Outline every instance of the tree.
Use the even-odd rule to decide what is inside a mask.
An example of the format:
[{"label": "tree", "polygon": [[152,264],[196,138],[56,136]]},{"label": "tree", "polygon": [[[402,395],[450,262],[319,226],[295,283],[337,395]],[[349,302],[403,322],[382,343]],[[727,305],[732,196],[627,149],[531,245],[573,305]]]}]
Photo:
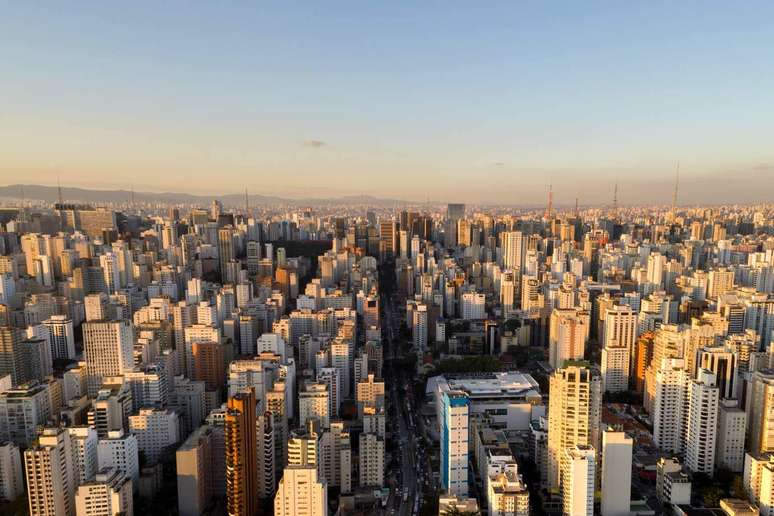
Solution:
[{"label": "tree", "polygon": [[724,494],[723,490],[716,486],[712,485],[702,490],[701,495],[702,502],[705,507],[709,508],[718,507],[721,498],[723,498]]},{"label": "tree", "polygon": [[473,511],[462,510],[454,503],[440,513],[444,516],[480,516],[480,511],[477,510]]}]

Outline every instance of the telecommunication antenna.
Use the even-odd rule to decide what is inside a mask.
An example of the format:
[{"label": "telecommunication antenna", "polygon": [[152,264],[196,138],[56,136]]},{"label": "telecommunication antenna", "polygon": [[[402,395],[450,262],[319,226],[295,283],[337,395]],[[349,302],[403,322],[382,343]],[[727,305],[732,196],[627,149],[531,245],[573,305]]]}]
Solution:
[{"label": "telecommunication antenna", "polygon": [[676,209],[678,196],[679,179],[680,163],[678,160],[676,171],[675,181],[673,195],[672,204],[672,208],[671,210],[674,215]]},{"label": "telecommunication antenna", "polygon": [[553,196],[552,183],[550,183],[549,186],[548,199],[548,203],[546,217],[548,219],[550,219],[552,215],[553,209]]},{"label": "telecommunication antenna", "polygon": [[64,203],[63,202],[63,197],[62,190],[60,182],[60,178],[58,174],[57,179],[58,197],[58,201],[61,207]]}]

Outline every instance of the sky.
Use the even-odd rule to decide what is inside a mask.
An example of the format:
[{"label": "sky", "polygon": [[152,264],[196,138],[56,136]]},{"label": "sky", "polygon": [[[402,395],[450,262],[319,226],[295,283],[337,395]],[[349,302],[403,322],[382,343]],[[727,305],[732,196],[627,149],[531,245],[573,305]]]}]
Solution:
[{"label": "sky", "polygon": [[619,204],[669,203],[679,161],[681,203],[771,201],[774,188],[774,2],[635,2],[136,2],[14,2],[4,5],[0,25],[0,184],[27,183],[87,187],[199,193],[244,191],[290,197],[330,197],[365,194],[401,199],[520,205],[544,198],[551,183],[556,203],[610,203],[617,180]]}]

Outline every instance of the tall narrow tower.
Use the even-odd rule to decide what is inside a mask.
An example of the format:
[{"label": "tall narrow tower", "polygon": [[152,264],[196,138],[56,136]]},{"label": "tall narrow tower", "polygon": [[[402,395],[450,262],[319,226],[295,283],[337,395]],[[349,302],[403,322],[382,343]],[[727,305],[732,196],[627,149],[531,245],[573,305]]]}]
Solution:
[{"label": "tall narrow tower", "polygon": [[229,515],[238,516],[254,516],[257,511],[258,500],[256,426],[256,402],[254,389],[250,388],[236,394],[228,399],[227,411],[225,418],[226,489],[227,509]]},{"label": "tall narrow tower", "polygon": [[680,163],[678,162],[677,164],[675,180],[672,203],[671,211],[673,218],[676,210],[678,195],[679,179]]},{"label": "tall narrow tower", "polygon": [[546,214],[546,219],[550,220],[552,216],[553,210],[553,198],[552,183],[550,183],[549,186],[548,198],[548,202]]}]

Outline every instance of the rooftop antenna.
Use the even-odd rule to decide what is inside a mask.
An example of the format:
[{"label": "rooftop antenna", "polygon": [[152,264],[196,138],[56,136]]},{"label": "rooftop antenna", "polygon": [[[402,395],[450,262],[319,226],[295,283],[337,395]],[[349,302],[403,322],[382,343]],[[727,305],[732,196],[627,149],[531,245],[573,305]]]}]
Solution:
[{"label": "rooftop antenna", "polygon": [[678,196],[679,176],[680,167],[680,163],[678,160],[676,171],[675,181],[673,194],[672,205],[672,214],[674,214],[676,209]]},{"label": "rooftop antenna", "polygon": [[60,177],[58,174],[57,179],[58,197],[58,201],[61,207],[64,203],[63,202],[63,197],[62,190],[60,182]]}]

